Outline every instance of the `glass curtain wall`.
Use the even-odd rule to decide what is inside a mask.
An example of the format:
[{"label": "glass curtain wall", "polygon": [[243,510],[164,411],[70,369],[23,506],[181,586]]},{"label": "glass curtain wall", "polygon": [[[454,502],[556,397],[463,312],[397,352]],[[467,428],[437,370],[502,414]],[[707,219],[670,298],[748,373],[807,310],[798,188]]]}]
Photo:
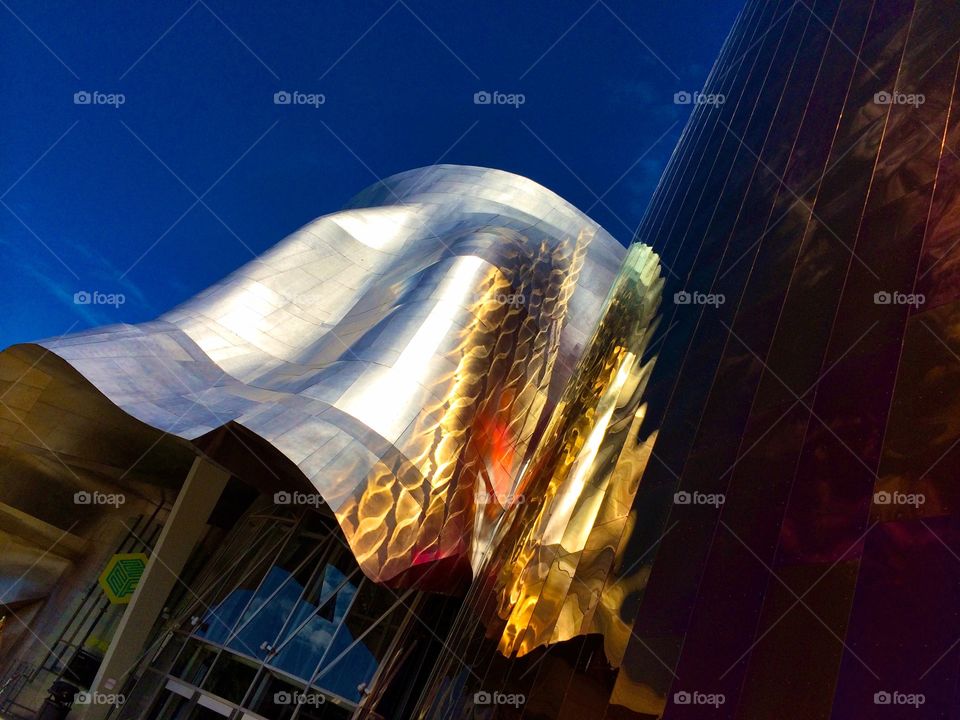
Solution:
[{"label": "glass curtain wall", "polygon": [[119,713],[118,720],[203,720],[210,718],[285,720],[340,720],[352,717],[368,691],[401,626],[409,619],[420,599],[416,591],[396,591],[371,583],[362,574],[332,518],[314,510],[304,511],[261,501],[247,514],[231,533],[182,604]]}]

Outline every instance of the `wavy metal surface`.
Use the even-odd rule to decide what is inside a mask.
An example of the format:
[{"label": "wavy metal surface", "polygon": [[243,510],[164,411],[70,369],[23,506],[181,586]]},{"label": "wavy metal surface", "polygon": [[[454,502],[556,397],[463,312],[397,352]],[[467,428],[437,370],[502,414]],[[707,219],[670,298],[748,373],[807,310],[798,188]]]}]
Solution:
[{"label": "wavy metal surface", "polygon": [[488,626],[500,633],[499,651],[506,656],[523,656],[536,648],[593,632],[603,635],[606,656],[612,665],[620,665],[632,627],[621,611],[625,596],[645,584],[646,576],[634,562],[624,566],[624,553],[636,515],[630,510],[657,434],[642,439],[639,429],[646,413],[645,390],[657,357],[648,354],[651,338],[657,329],[663,282],[658,255],[643,244],[632,245],[595,333],[518,485],[526,500],[507,526],[506,537],[492,550],[498,558],[491,567],[498,619],[488,618]]},{"label": "wavy metal surface", "polygon": [[527,179],[501,171],[461,166],[435,166],[394,175],[359,194],[346,210],[313,221],[209,289],[151,323],[111,326],[40,343],[69,363],[120,408],[147,425],[190,440],[231,422],[247,428],[296,463],[333,510],[364,572],[375,581],[398,582],[447,563],[477,566],[505,507],[511,505],[520,471],[580,358],[626,250],[593,221],[548,190]]}]

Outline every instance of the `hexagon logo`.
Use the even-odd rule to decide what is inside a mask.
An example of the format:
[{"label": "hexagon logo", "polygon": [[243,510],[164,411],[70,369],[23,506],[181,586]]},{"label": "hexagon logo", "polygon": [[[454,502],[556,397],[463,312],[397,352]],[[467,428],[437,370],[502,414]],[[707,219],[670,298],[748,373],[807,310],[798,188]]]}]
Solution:
[{"label": "hexagon logo", "polygon": [[147,555],[139,553],[114,554],[99,577],[98,582],[112,604],[128,604],[144,572],[148,559]]}]

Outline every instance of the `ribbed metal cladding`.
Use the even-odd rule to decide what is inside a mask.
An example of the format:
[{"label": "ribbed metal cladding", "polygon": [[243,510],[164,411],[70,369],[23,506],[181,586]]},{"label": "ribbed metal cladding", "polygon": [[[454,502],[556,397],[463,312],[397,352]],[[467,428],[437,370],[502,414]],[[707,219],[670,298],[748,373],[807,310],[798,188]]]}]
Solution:
[{"label": "ribbed metal cladding", "polygon": [[[609,657],[597,636],[575,638],[515,659],[502,657],[482,630],[492,608],[481,591],[471,596],[420,712],[426,717],[565,718],[825,718],[948,717],[955,712],[960,641],[960,527],[956,516],[960,471],[960,103],[956,95],[960,40],[960,4],[938,0],[755,0],[745,6],[710,75],[636,237],[658,252],[666,284],[661,322],[648,352],[655,357],[639,439],[653,448],[636,492],[623,563],[645,579],[625,592],[618,612],[633,627],[623,658]],[[523,705],[473,705],[477,691],[524,695]]]}]

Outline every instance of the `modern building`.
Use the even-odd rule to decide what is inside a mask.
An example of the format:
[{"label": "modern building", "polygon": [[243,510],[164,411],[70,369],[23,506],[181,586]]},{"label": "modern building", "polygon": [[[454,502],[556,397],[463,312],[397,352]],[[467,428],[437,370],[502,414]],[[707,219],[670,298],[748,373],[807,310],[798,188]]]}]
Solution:
[{"label": "modern building", "polygon": [[[429,669],[422,659],[436,656],[474,577],[480,577],[514,510],[524,504],[541,440],[568,417],[558,411],[584,377],[586,362],[603,363],[590,381],[607,393],[580,475],[584,476],[611,419],[625,411],[610,404],[635,395],[640,350],[660,299],[657,260],[649,249],[626,250],[594,222],[547,189],[513,174],[479,168],[440,166],[395,175],[360,194],[347,209],[312,222],[221,282],[151,323],[108,327],[6,350],[1,356],[3,420],[4,603],[14,624],[4,637],[6,668],[5,713],[30,716],[53,686],[74,701],[74,716],[89,718],[349,718],[361,709],[389,718],[414,712]],[[573,513],[582,476],[564,485],[567,517],[551,519],[551,535],[591,525]],[[608,303],[631,300],[608,331],[595,329]],[[612,355],[591,339],[595,331],[624,344]],[[561,637],[577,635],[581,629],[562,626]]]},{"label": "modern building", "polygon": [[0,353],[0,540],[3,544],[0,717],[31,717],[55,681],[77,702],[70,717],[119,720],[405,718],[428,719],[951,718],[960,693],[960,533],[955,498],[960,456],[960,300],[958,232],[960,5],[930,0],[749,0],[721,51],[632,246],[626,250],[585,215],[532,181],[494,170],[444,166],[403,173],[362,192],[346,211],[318,219],[199,296],[149,324],[107,327]]}]

